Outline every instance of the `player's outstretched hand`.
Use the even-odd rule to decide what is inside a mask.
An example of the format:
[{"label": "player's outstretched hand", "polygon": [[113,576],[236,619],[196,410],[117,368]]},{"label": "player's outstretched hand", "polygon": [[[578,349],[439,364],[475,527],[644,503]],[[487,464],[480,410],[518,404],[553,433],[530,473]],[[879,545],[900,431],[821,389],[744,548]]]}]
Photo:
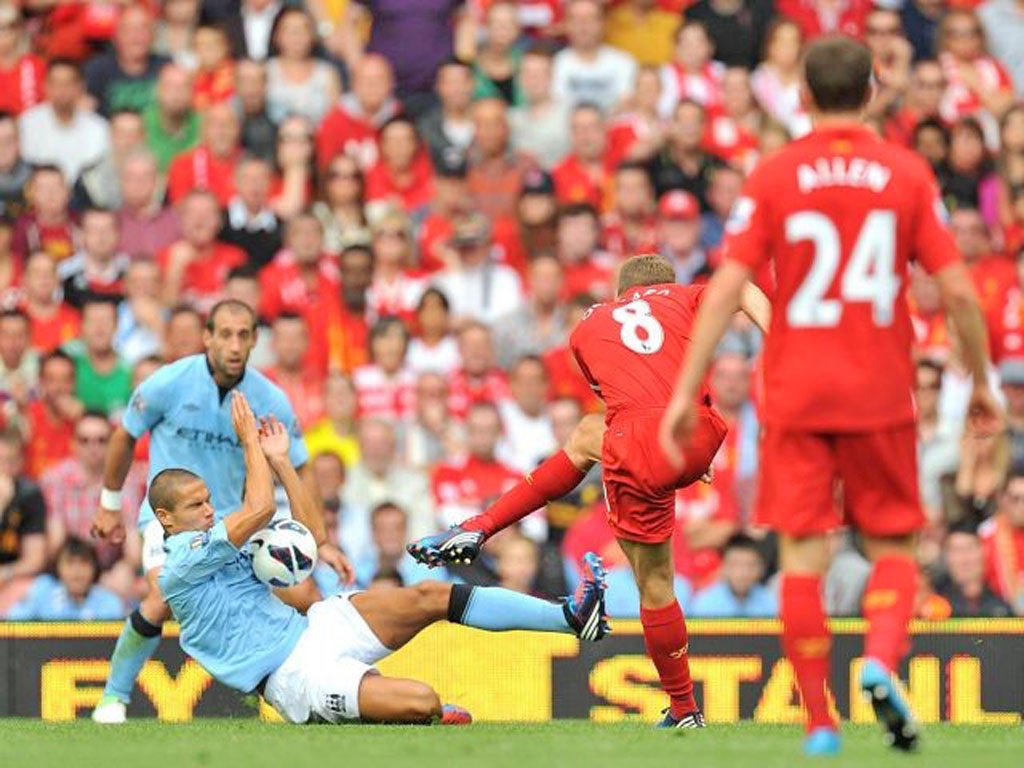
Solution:
[{"label": "player's outstretched hand", "polygon": [[355,581],[355,569],[348,557],[335,545],[328,543],[323,543],[318,550],[318,556],[320,561],[325,563],[335,571],[343,583],[347,585],[352,585]]},{"label": "player's outstretched hand", "polygon": [[91,527],[91,535],[96,538],[117,545],[122,544],[126,537],[125,527],[121,510],[112,510],[99,506],[94,514]]},{"label": "player's outstretched hand", "polygon": [[968,405],[967,424],[968,432],[975,436],[991,436],[1000,433],[1004,426],[1004,416],[1003,409],[995,395],[989,387],[975,387]]},{"label": "player's outstretched hand", "polygon": [[232,393],[231,408],[232,423],[235,431],[243,445],[259,444],[259,435],[256,419],[246,398],[240,391],[236,390]]},{"label": "player's outstretched hand", "polygon": [[666,408],[661,421],[659,431],[659,442],[662,449],[669,462],[679,470],[685,465],[685,460],[680,446],[684,439],[694,428],[696,417],[696,411],[693,403],[677,397],[673,397]]},{"label": "player's outstretched hand", "polygon": [[290,439],[286,428],[273,414],[268,417],[260,417],[259,442],[261,449],[268,461],[272,463],[276,461],[289,460]]}]

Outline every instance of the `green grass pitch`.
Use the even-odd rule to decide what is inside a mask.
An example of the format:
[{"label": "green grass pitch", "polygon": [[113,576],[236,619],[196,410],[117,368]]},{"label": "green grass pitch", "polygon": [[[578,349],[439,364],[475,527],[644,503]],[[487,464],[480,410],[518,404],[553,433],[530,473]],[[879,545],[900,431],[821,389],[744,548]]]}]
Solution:
[{"label": "green grass pitch", "polygon": [[843,755],[836,759],[808,761],[800,756],[800,731],[795,727],[746,724],[710,726],[704,731],[656,731],[640,723],[604,725],[581,721],[561,721],[539,724],[482,724],[465,727],[305,726],[270,725],[253,720],[206,720],[177,725],[139,720],[120,727],[98,726],[84,720],[60,725],[29,720],[0,720],[0,766],[7,768],[207,768],[265,766],[277,768],[402,768],[406,767],[472,768],[657,768],[664,767],[707,768],[788,768],[805,763],[864,768],[952,766],[956,768],[1018,767],[1024,765],[1024,732],[1021,728],[937,725],[926,728],[921,750],[913,756],[894,753],[882,746],[880,731],[872,726],[845,726]]}]

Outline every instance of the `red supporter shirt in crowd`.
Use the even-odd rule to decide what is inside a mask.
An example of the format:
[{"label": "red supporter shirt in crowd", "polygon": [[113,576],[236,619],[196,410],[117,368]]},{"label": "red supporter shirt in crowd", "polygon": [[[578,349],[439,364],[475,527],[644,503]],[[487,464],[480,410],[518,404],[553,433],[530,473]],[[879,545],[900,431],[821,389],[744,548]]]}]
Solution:
[{"label": "red supporter shirt in crowd", "polygon": [[416,401],[416,375],[405,368],[390,376],[377,365],[372,363],[356,368],[352,376],[353,384],[356,390],[359,417],[377,417],[389,420],[404,420],[414,416]]},{"label": "red supporter shirt in crowd", "polygon": [[500,496],[518,483],[522,478],[521,474],[497,460],[486,460],[471,455],[466,457],[437,465],[432,474],[431,484],[439,520],[446,526],[460,523],[469,517],[481,513]]},{"label": "red supporter shirt in crowd", "polygon": [[193,106],[196,111],[203,111],[209,106],[230,100],[234,96],[235,88],[234,66],[232,62],[225,62],[213,71],[197,71],[194,76],[194,84],[193,91],[194,97]]},{"label": "red supporter shirt in crowd", "polygon": [[[243,266],[248,260],[244,251],[232,245],[214,241],[204,253],[198,254],[185,269],[182,285],[183,298],[196,301],[205,307],[220,296],[224,288],[228,273],[235,267]],[[170,254],[174,244],[157,252],[156,260],[165,276],[170,263]]]},{"label": "red supporter shirt in crowd", "polygon": [[63,344],[78,337],[80,329],[80,316],[78,311],[66,304],[61,303],[54,314],[45,318],[32,314],[25,305],[21,308],[29,315],[31,346],[41,354],[46,354],[55,350]]},{"label": "red supporter shirt in crowd", "polygon": [[776,7],[778,13],[791,19],[800,27],[805,41],[827,34],[840,34],[859,39],[863,36],[867,16],[872,9],[872,0],[841,0],[837,14],[828,14],[821,12],[820,4],[814,0],[777,0]]},{"label": "red supporter shirt in crowd", "polygon": [[384,164],[379,161],[366,175],[366,202],[395,201],[408,213],[428,206],[433,196],[433,172],[428,155],[422,151],[413,159],[410,178],[401,183]]},{"label": "red supporter shirt in crowd", "polygon": [[551,174],[554,182],[556,197],[559,203],[563,205],[582,203],[589,203],[602,212],[611,209],[613,197],[612,178],[614,167],[609,163],[610,155],[606,152],[606,156],[599,168],[595,171],[585,166],[575,154],[570,154],[553,167]]},{"label": "red supporter shirt in crowd", "polygon": [[[705,286],[684,286],[676,284],[661,284],[630,289],[615,300],[592,307],[570,336],[570,346],[585,376],[606,404],[609,424],[620,414],[663,407],[669,402],[680,367],[689,348],[691,329]],[[710,404],[710,394],[703,385],[698,398]]]},{"label": "red supporter shirt in crowd", "polygon": [[992,317],[1001,310],[1005,302],[1006,295],[1010,290],[1018,285],[1017,271],[1013,262],[1009,259],[1000,255],[993,254],[982,258],[968,266],[969,268],[983,313],[988,317]]},{"label": "red supporter shirt in crowd", "polygon": [[675,102],[687,100],[696,102],[709,110],[719,108],[722,98],[722,81],[726,68],[721,62],[709,61],[697,71],[686,70],[677,62],[668,63],[663,70],[663,81],[673,94]]},{"label": "red supporter shirt in crowd", "polygon": [[354,159],[365,172],[376,165],[379,158],[378,142],[379,132],[369,119],[355,116],[339,105],[327,113],[321,122],[316,138],[316,149],[318,165],[323,169],[339,154],[344,154]]},{"label": "red supporter shirt in crowd", "polygon": [[212,154],[207,148],[201,146],[176,156],[169,167],[167,186],[170,203],[176,203],[193,190],[208,190],[214,194],[222,207],[226,207],[235,195],[234,173],[240,154],[234,154],[227,158],[220,158]]},{"label": "red supporter shirt in crowd", "polygon": [[750,176],[728,224],[723,254],[755,271],[772,261],[776,280],[772,319],[764,350],[766,422],[797,430],[863,431],[911,423],[915,415],[911,395],[914,379],[910,353],[912,330],[905,294],[910,260],[918,260],[931,274],[957,261],[960,255],[947,228],[935,178],[924,160],[904,148],[881,139],[865,127],[850,123],[818,129],[762,162]]},{"label": "red supporter shirt in crowd", "polygon": [[984,522],[979,531],[982,541],[985,557],[985,571],[987,583],[996,594],[1008,602],[1012,601],[1024,582],[1024,528],[1012,526],[1006,518],[1000,514]]},{"label": "red supporter shirt in crowd", "polygon": [[578,402],[585,413],[595,413],[603,411],[604,405],[586,380],[570,348],[566,345],[549,350],[542,358],[549,376],[549,400],[564,397],[573,398]]},{"label": "red supporter shirt in crowd", "polygon": [[[975,114],[982,110],[984,106],[975,89],[968,87],[961,74],[961,64],[950,54],[940,54],[939,60],[947,81],[947,85],[940,108],[940,113],[943,119],[950,124],[962,117]],[[1002,65],[996,58],[989,56],[981,56],[971,61],[974,71],[974,76],[979,80],[979,90],[1013,92],[1012,80]]]},{"label": "red supporter shirt in crowd", "polygon": [[562,299],[569,300],[581,294],[588,294],[599,300],[611,298],[614,293],[614,279],[617,266],[615,258],[610,254],[600,251],[596,251],[587,260],[564,266],[564,277],[562,293]]},{"label": "red supporter shirt in crowd", "polygon": [[460,420],[465,417],[471,405],[480,402],[488,402],[496,404],[511,397],[506,374],[502,369],[495,367],[480,377],[471,377],[463,370],[456,371],[449,379],[449,396],[448,400],[449,412],[453,418]]},{"label": "red supporter shirt in crowd", "polygon": [[350,311],[339,300],[329,303],[326,319],[321,330],[326,337],[328,364],[329,370],[339,371],[348,374],[369,362],[369,327],[365,317]]},{"label": "red supporter shirt in crowd", "polygon": [[281,388],[292,405],[301,428],[306,431],[324,416],[324,400],[323,396],[324,376],[318,371],[305,368],[297,374],[280,372],[275,366],[262,371],[267,377]]},{"label": "red supporter shirt in crowd", "polygon": [[601,244],[604,250],[618,259],[623,259],[637,254],[658,252],[657,219],[652,215],[641,222],[636,231],[630,232],[621,218],[613,211],[603,217],[602,224]]},{"label": "red supporter shirt in crowd", "polygon": [[28,477],[38,479],[46,470],[71,456],[74,422],[51,419],[41,401],[33,401],[26,407],[26,418],[30,437],[25,448],[25,472]]},{"label": "red supporter shirt in crowd", "polygon": [[59,262],[73,255],[78,249],[78,232],[74,219],[70,217],[64,222],[53,225],[41,225],[33,212],[23,214],[16,220],[11,242],[11,250],[24,261],[33,252],[44,251]]},{"label": "red supporter shirt in crowd", "polygon": [[367,294],[368,309],[374,317],[398,317],[410,327],[416,320],[416,308],[421,297],[429,285],[429,281],[426,275],[412,270],[403,270],[391,282],[379,277],[373,280]]},{"label": "red supporter shirt in crowd", "polygon": [[715,108],[708,111],[706,118],[706,125],[703,146],[706,151],[717,156],[742,169],[749,169],[753,167],[759,154],[760,141],[758,136],[720,108]]},{"label": "red supporter shirt in crowd", "polygon": [[33,53],[21,57],[13,67],[4,69],[0,68],[0,112],[5,112],[15,116],[43,101],[45,96],[44,84],[45,74],[45,62]]},{"label": "red supporter shirt in crowd", "polygon": [[941,361],[948,360],[951,349],[950,338],[943,309],[926,313],[917,308],[911,298],[908,297],[908,307],[911,318],[914,340],[914,348],[917,354],[930,359]]}]

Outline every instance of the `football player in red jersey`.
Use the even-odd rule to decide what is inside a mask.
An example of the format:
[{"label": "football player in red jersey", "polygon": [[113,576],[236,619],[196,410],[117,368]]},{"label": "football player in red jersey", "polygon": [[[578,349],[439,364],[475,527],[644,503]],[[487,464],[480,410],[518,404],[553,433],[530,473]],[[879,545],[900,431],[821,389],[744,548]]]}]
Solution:
[{"label": "football player in red jersey", "polygon": [[[694,401],[700,422],[684,448],[696,460],[681,471],[671,465],[657,448],[657,429],[665,406],[671,395],[675,372],[687,354],[691,326],[703,297],[704,287],[676,285],[674,267],[662,256],[644,255],[626,260],[619,273],[618,298],[592,307],[573,332],[569,344],[585,376],[607,405],[607,414],[587,416],[574,431],[563,450],[550,457],[486,511],[441,534],[412,543],[408,551],[420,561],[433,565],[443,562],[470,562],[486,538],[574,489],[598,460],[602,463],[609,522],[632,567],[640,593],[640,613],[646,647],[671,702],[661,727],[703,728],[703,717],[694,699],[688,661],[686,621],[673,591],[672,535],[675,521],[675,491],[704,477],[726,433],[725,423],[712,406],[709,391],[703,386]],[[742,308],[763,330],[770,311],[766,297],[751,284],[744,294]]]},{"label": "football player in red jersey", "polygon": [[828,563],[826,533],[841,523],[833,502],[834,482],[842,479],[847,521],[861,533],[866,554],[875,562],[862,605],[868,624],[860,686],[868,693],[894,747],[912,749],[918,735],[910,710],[891,678],[909,647],[908,627],[918,580],[913,537],[923,522],[916,473],[911,324],[905,294],[912,259],[936,276],[945,306],[954,321],[974,380],[969,429],[997,430],[1001,413],[986,380],[987,352],[984,323],[969,276],[946,227],[934,177],[923,159],[871,132],[859,119],[871,96],[871,57],[866,48],[848,38],[830,37],[814,42],[805,55],[804,97],[816,124],[813,132],[764,161],[751,175],[728,223],[722,263],[706,290],[688,356],[660,430],[661,447],[677,465],[688,459],[677,440],[701,420],[691,397],[701,391],[705,369],[751,274],[770,260],[777,284],[764,354],[764,424],[758,519],[780,535],[782,646],[794,668],[808,716],[805,752],[827,755],[839,751],[838,730],[827,703],[831,640],[822,605],[820,581]]}]

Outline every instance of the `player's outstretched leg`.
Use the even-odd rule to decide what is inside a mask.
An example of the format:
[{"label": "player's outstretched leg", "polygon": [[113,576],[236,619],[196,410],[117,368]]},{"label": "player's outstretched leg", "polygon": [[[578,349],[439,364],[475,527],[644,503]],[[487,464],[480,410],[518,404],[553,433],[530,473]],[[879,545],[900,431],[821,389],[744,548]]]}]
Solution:
[{"label": "player's outstretched leg", "polygon": [[138,676],[145,664],[154,654],[159,644],[163,622],[170,617],[170,612],[156,585],[156,576],[160,570],[154,569],[147,573],[149,591],[139,607],[126,620],[116,644],[110,663],[110,670],[103,694],[92,714],[93,721],[103,724],[120,724],[126,721],[126,707]]},{"label": "player's outstretched leg", "polygon": [[915,749],[918,741],[918,728],[906,699],[893,678],[899,663],[910,647],[908,624],[911,618],[918,577],[918,567],[912,555],[912,543],[909,538],[888,540],[865,537],[865,549],[875,564],[864,594],[863,609],[869,626],[865,639],[864,660],[859,683],[862,690],[870,699],[879,722],[885,727],[889,744],[895,748],[907,751]]},{"label": "player's outstretched leg", "polygon": [[484,541],[498,531],[510,526],[551,501],[559,499],[572,491],[584,478],[590,469],[599,459],[605,424],[601,416],[592,415],[586,417],[577,425],[564,448],[543,462],[483,513],[470,518],[447,531],[421,539],[408,545],[408,552],[419,562],[432,566],[448,563],[470,563],[477,557]]}]

